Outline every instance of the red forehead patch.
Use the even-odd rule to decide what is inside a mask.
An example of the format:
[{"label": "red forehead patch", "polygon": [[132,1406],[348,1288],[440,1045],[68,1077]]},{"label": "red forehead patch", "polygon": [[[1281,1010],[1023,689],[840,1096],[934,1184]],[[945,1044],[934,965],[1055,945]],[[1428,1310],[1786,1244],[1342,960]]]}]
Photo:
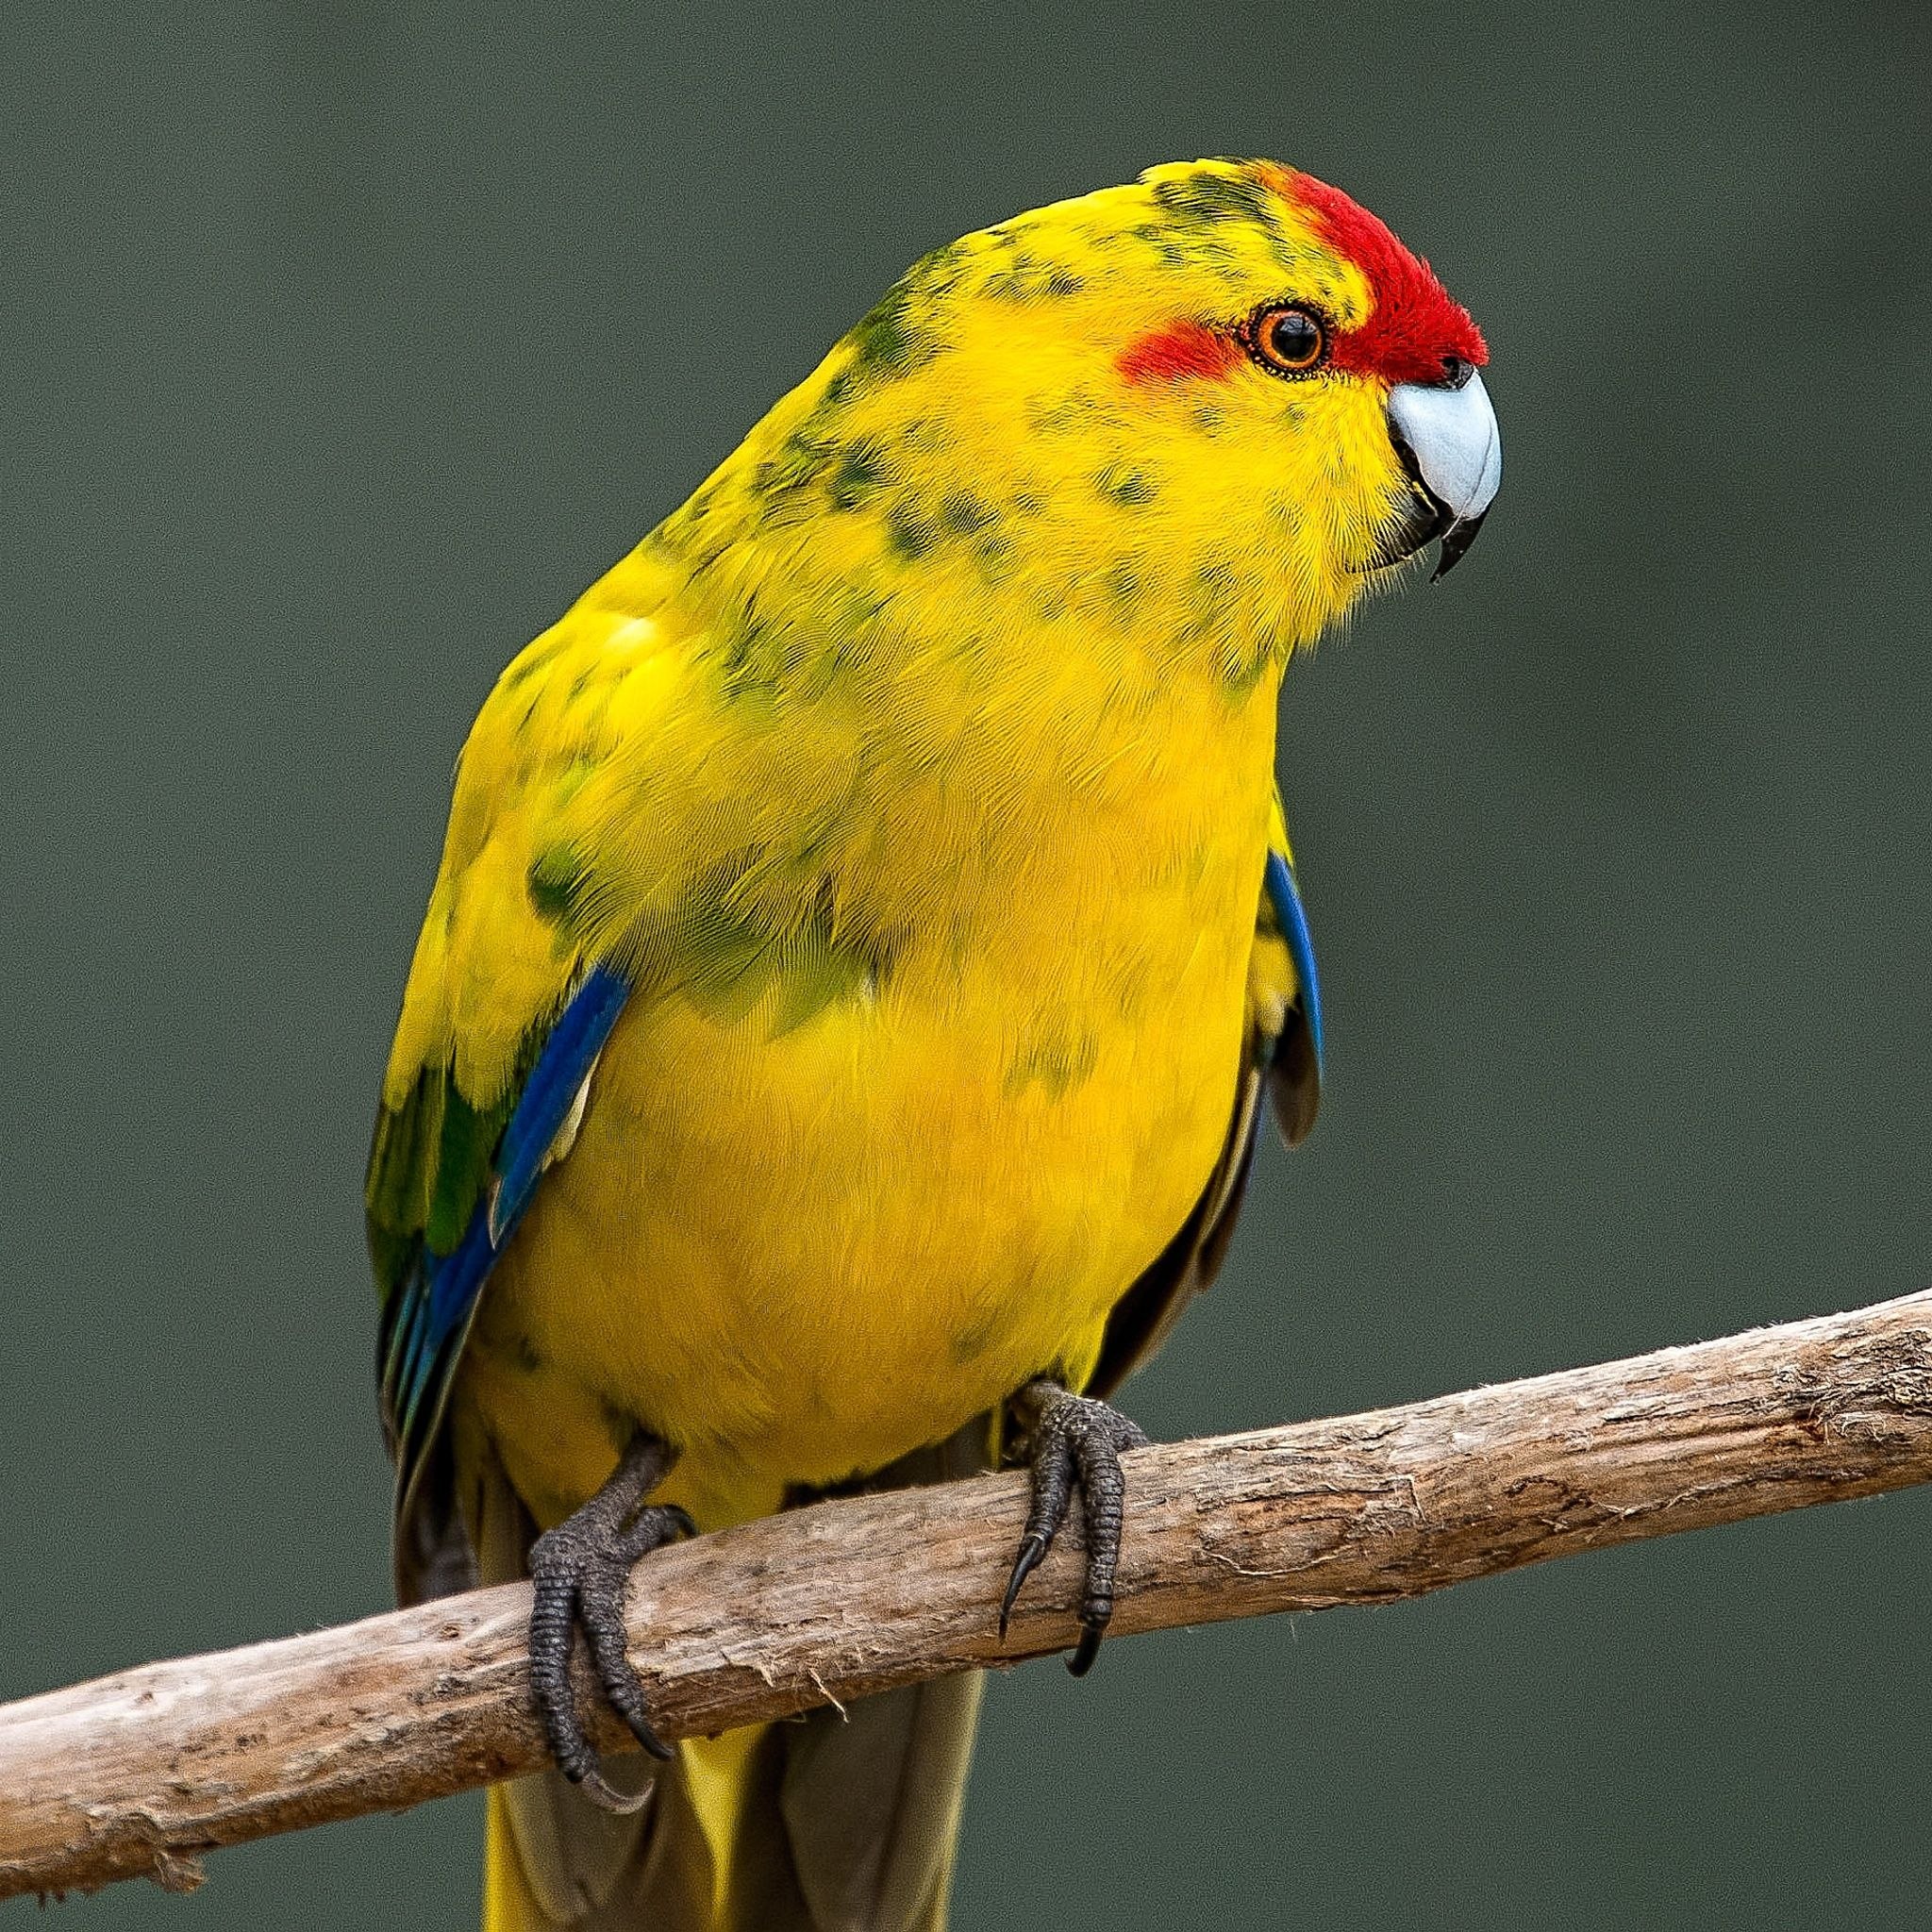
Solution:
[{"label": "red forehead patch", "polygon": [[1363,325],[1337,336],[1329,360],[1336,369],[1375,375],[1390,383],[1440,381],[1446,358],[1457,358],[1481,367],[1488,359],[1487,345],[1468,312],[1446,293],[1425,261],[1408,250],[1384,223],[1342,192],[1308,175],[1270,165],[1259,172],[1267,184],[1310,215],[1321,241],[1359,268],[1371,287],[1374,308]]},{"label": "red forehead patch", "polygon": [[[1382,222],[1342,192],[1308,175],[1263,162],[1252,171],[1264,186],[1307,213],[1323,243],[1354,264],[1370,283],[1372,313],[1357,328],[1336,333],[1324,366],[1389,382],[1441,382],[1447,362],[1457,359],[1481,367],[1489,359],[1486,343],[1468,312],[1445,292],[1425,261],[1409,251]],[[1120,354],[1116,366],[1128,382],[1137,384],[1228,375],[1244,361],[1244,352],[1227,326],[1198,320],[1179,320],[1136,340]]]}]

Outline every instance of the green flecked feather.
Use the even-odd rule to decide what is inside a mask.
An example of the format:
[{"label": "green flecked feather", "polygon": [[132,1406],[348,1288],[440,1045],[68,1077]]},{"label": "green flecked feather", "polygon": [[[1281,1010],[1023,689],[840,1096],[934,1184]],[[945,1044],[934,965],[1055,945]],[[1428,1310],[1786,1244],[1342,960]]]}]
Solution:
[{"label": "green flecked feather", "polygon": [[440,1139],[447,1079],[434,1078],[426,1069],[420,1072],[401,1108],[379,1110],[371,1158],[365,1197],[369,1242],[378,1285],[385,1299],[399,1286],[408,1269],[427,1214],[435,1172],[434,1150]]},{"label": "green flecked feather", "polygon": [[868,932],[837,929],[829,907],[816,905],[804,923],[776,923],[733,902],[730,883],[715,880],[682,909],[661,955],[665,964],[648,977],[679,992],[708,1014],[725,1024],[741,1024],[768,994],[774,995],[769,1023],[774,1037],[796,1028],[837,1001],[854,996],[881,978],[889,964],[886,949]]},{"label": "green flecked feather", "polygon": [[867,377],[896,377],[914,370],[936,355],[941,343],[914,321],[916,270],[888,292],[849,333],[845,340],[853,354],[853,373]]},{"label": "green flecked feather", "polygon": [[877,978],[880,961],[870,948],[836,939],[827,929],[810,928],[785,951],[776,973],[777,1003],[772,1024],[774,1036],[801,1027],[827,1007],[858,994]]},{"label": "green flecked feather", "polygon": [[931,550],[937,539],[938,531],[936,521],[929,511],[903,499],[891,508],[887,516],[888,536],[893,555],[904,561],[916,561]]},{"label": "green flecked feather", "polygon": [[1095,477],[1095,487],[1103,496],[1126,508],[1141,508],[1155,501],[1158,494],[1158,483],[1142,468],[1114,463],[1103,471]]},{"label": "green flecked feather", "polygon": [[758,466],[751,482],[754,493],[789,493],[803,490],[814,483],[824,472],[832,446],[810,433],[809,425],[803,425],[782,443],[776,452]]},{"label": "green flecked feather", "polygon": [[1153,191],[1155,200],[1166,212],[1187,219],[1210,223],[1236,220],[1272,228],[1276,225],[1274,197],[1260,182],[1245,175],[1199,169],[1184,176],[1157,183]]},{"label": "green flecked feather", "polygon": [[967,491],[956,491],[948,494],[941,504],[940,521],[944,530],[950,534],[967,536],[974,535],[998,521],[999,510]]},{"label": "green flecked feather", "polygon": [[573,848],[558,845],[541,854],[530,867],[525,880],[529,898],[539,917],[551,924],[566,925],[572,922],[588,879],[585,866]]},{"label": "green flecked feather", "polygon": [[507,1094],[495,1105],[480,1110],[471,1105],[457,1087],[452,1076],[445,1074],[448,1089],[443,1105],[442,1129],[437,1152],[434,1184],[424,1229],[425,1241],[434,1254],[447,1254],[458,1244],[490,1176],[491,1158],[510,1114],[514,1096]]},{"label": "green flecked feather", "polygon": [[843,449],[830,480],[832,506],[839,510],[850,510],[861,506],[892,477],[890,460],[875,439],[857,439]]}]

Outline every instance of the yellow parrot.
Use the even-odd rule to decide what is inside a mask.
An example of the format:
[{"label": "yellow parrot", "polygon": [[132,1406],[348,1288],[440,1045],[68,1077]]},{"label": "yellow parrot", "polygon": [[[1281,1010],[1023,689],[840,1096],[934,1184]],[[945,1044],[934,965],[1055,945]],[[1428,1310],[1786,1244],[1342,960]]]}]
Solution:
[{"label": "yellow parrot", "polygon": [[[1091,1664],[1110,1610],[1124,1491],[1119,1451],[1144,1439],[1105,1400],[1216,1271],[1239,1205],[1265,1089],[1291,1142],[1313,1124],[1323,1041],[1314,961],[1272,773],[1282,668],[1385,573],[1440,537],[1439,576],[1473,540],[1501,480],[1481,335],[1424,263],[1344,193],[1276,162],[1177,163],[976,232],[921,259],[691,497],[508,666],[462,751],[446,837],[384,1083],[367,1190],[401,1598],[530,1574],[533,1689],[558,1769],[491,1791],[484,1920],[491,1931],[933,1932],[943,1925],[978,1680],[961,1677],[873,1698],[849,1714],[662,1745],[625,1650],[620,1604],[630,1567],[669,1538],[741,1522],[849,1479],[922,1482],[989,1466],[1011,1434],[1034,1483],[1007,1606],[1079,1495],[1090,1546],[1076,1671]],[[645,1754],[597,1763],[573,1707],[566,1665],[579,1638]]]}]

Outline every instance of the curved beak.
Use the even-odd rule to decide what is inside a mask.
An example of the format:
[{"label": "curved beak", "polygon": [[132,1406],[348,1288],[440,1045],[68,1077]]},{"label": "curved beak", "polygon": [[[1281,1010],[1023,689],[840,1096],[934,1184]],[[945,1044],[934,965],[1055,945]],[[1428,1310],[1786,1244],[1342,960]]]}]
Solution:
[{"label": "curved beak", "polygon": [[1442,543],[1433,581],[1447,574],[1471,546],[1500,486],[1503,456],[1497,421],[1479,373],[1464,363],[1441,384],[1402,384],[1389,391],[1388,419],[1391,441],[1422,500],[1417,514],[1384,543],[1400,546],[1397,556],[1379,560],[1395,561],[1440,536]]}]

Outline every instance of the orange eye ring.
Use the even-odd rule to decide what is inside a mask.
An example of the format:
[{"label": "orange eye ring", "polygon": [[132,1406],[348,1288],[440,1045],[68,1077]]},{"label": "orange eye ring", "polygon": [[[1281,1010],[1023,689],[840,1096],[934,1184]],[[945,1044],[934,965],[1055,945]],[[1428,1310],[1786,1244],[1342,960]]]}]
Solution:
[{"label": "orange eye ring", "polygon": [[1274,305],[1257,310],[1241,331],[1243,343],[1252,358],[1272,374],[1292,376],[1308,375],[1325,359],[1329,349],[1328,328],[1320,316],[1299,305]]}]

